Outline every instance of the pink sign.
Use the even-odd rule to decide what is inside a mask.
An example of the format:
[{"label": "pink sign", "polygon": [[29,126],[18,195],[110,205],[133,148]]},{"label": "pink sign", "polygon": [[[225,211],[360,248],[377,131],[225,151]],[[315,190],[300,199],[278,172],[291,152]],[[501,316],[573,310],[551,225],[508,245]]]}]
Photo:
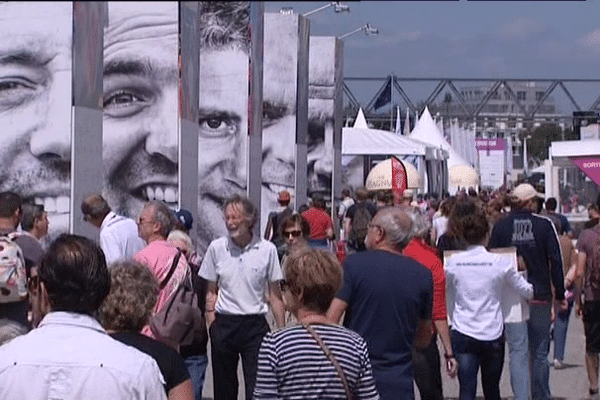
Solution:
[{"label": "pink sign", "polygon": [[598,185],[600,186],[600,157],[571,157],[570,160],[577,166],[591,179]]},{"label": "pink sign", "polygon": [[502,138],[497,138],[495,139],[475,139],[475,145],[478,150],[506,150],[506,141]]}]

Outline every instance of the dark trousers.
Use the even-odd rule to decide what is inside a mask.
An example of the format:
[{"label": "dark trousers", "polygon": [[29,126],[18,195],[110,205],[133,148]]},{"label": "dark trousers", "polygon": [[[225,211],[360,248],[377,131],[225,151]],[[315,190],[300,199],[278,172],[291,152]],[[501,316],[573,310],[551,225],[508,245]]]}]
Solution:
[{"label": "dark trousers", "polygon": [[434,334],[430,343],[425,349],[421,349],[413,348],[412,356],[414,380],[419,390],[420,396],[422,400],[443,400],[443,396],[440,359],[439,353],[436,341],[438,335]]},{"label": "dark trousers", "polygon": [[500,395],[499,384],[503,367],[505,346],[504,343],[504,336],[492,341],[482,341],[463,334],[455,330],[451,330],[451,337],[453,352],[459,364],[458,379],[459,377],[459,400],[475,400],[476,396],[477,380],[477,374],[480,367],[483,393],[486,400],[500,400]]},{"label": "dark trousers", "polygon": [[256,377],[258,352],[263,338],[270,330],[264,315],[235,315],[217,314],[215,321],[210,329],[212,372],[213,370],[214,400],[236,400],[238,393],[237,369],[240,356],[242,360],[246,397],[247,400],[252,399]]}]

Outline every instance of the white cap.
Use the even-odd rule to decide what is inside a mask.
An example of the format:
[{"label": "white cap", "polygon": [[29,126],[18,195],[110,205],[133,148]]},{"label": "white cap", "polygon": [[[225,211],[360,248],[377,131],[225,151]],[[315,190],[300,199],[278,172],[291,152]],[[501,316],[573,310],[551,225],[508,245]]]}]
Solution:
[{"label": "white cap", "polygon": [[544,195],[536,191],[532,185],[528,183],[522,183],[512,190],[511,195],[521,201],[527,201],[531,199],[536,197],[540,198],[544,198]]}]

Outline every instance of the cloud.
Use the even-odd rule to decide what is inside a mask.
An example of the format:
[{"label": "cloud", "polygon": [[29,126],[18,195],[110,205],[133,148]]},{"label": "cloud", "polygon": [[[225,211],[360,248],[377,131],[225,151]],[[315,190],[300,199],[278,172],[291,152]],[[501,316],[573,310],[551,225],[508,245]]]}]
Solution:
[{"label": "cloud", "polygon": [[596,29],[588,33],[581,38],[577,40],[577,43],[593,53],[600,53],[600,29]]},{"label": "cloud", "polygon": [[525,39],[534,34],[544,32],[545,26],[541,23],[526,17],[518,17],[517,19],[504,25],[496,34],[503,40],[512,40]]}]

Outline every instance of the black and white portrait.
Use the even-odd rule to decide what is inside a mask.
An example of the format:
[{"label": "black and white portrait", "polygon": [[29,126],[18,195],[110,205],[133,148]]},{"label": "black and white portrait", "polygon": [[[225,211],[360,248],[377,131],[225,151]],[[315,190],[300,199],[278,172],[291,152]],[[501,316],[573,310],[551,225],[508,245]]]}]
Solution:
[{"label": "black and white portrait", "polygon": [[198,215],[196,226],[199,252],[203,254],[210,241],[226,233],[222,209],[223,201],[234,194],[244,194],[246,190],[247,169],[246,152],[248,129],[249,95],[248,87],[250,38],[249,33],[249,2],[201,2],[198,30],[199,34],[199,140],[198,170],[199,186]]},{"label": "black and white portrait", "polygon": [[147,200],[162,200],[175,209],[178,199],[178,81],[179,77],[178,56],[178,2],[108,2],[108,24],[105,28],[104,43],[103,98],[104,103],[103,138],[103,155],[105,184],[104,193],[107,200],[116,212],[136,219]]},{"label": "black and white portrait", "polygon": [[295,174],[297,87],[298,53],[298,28],[297,16],[265,13],[263,73],[263,127],[262,140],[263,144],[262,167],[261,216],[261,233],[266,225],[268,213],[277,209],[278,205],[277,200],[278,193],[283,190],[288,190],[293,196],[295,192]]},{"label": "black and white portrait", "polygon": [[24,201],[43,204],[49,220],[49,233],[46,240],[51,240],[69,229],[70,191],[72,74],[72,46],[73,6],[71,2],[15,2],[0,2],[0,129],[2,141],[0,148],[0,191],[11,190],[22,196]]}]

